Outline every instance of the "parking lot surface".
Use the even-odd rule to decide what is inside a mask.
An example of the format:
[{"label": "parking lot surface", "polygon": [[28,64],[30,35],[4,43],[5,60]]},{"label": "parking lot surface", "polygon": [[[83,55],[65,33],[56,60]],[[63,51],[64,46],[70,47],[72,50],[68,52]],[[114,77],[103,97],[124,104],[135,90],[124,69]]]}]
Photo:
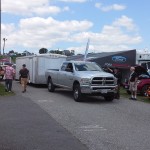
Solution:
[{"label": "parking lot surface", "polygon": [[58,89],[53,93],[48,92],[47,87],[33,86],[28,86],[26,94],[21,92],[21,86],[18,82],[14,82],[13,90],[15,91],[17,95],[26,99],[31,103],[40,108],[43,113],[47,116],[47,120],[51,119],[56,122],[67,131],[76,139],[81,142],[81,149],[85,149],[84,145],[90,150],[149,150],[150,144],[150,132],[149,128],[150,122],[150,113],[149,104],[137,101],[133,101],[123,98],[122,96],[120,100],[115,99],[113,102],[107,102],[101,97],[85,97],[84,101],[79,103],[73,100],[72,92],[62,89]]},{"label": "parking lot surface", "polygon": [[[17,95],[13,96],[0,96],[0,150],[87,150],[86,146],[84,145],[76,138],[69,132],[64,128],[42,109],[35,103],[29,98],[23,96],[19,88],[19,85],[14,83],[13,88]],[[17,90],[18,88],[18,93],[16,92]]]}]

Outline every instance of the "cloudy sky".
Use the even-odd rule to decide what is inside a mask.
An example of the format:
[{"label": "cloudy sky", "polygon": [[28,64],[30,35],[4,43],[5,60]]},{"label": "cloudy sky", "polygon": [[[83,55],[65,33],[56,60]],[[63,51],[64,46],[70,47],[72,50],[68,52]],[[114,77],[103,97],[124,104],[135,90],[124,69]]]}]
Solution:
[{"label": "cloudy sky", "polygon": [[55,49],[63,50],[67,49],[71,50],[75,50],[75,54],[83,54],[85,51],[87,41],[90,39],[89,53],[90,52],[117,51],[135,49],[139,50],[140,49],[150,48],[150,0],[104,0],[1,0],[1,50],[2,52],[4,42],[2,38],[6,38],[5,52],[12,50],[19,52],[23,52],[25,50],[35,53],[38,53],[40,48],[46,48],[49,50],[57,50]]}]

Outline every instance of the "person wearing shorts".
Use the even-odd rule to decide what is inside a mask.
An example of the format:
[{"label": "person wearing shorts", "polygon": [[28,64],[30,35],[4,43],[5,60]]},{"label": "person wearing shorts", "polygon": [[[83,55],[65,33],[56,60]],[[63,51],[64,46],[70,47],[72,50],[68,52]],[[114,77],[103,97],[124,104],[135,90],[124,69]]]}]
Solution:
[{"label": "person wearing shorts", "polygon": [[129,79],[129,89],[131,93],[131,95],[130,99],[133,100],[137,100],[137,95],[136,97],[137,93],[137,84],[138,76],[136,72],[135,71],[135,67],[131,67],[130,69],[131,73]]},{"label": "person wearing shorts", "polygon": [[27,85],[29,78],[29,70],[27,69],[25,63],[24,65],[23,63],[22,68],[19,72],[21,80],[22,90],[23,93],[26,92]]}]

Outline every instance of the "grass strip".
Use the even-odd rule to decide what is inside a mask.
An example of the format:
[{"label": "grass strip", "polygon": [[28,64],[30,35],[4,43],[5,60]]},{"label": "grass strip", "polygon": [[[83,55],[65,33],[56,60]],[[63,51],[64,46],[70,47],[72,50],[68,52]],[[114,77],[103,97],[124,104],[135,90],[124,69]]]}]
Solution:
[{"label": "grass strip", "polygon": [[[120,94],[122,98],[127,98],[128,100],[131,96],[131,95],[127,93],[126,88],[125,90],[122,86],[120,89]],[[138,94],[137,96],[137,100],[140,101],[148,103],[150,103],[150,97],[143,96]]]},{"label": "grass strip", "polygon": [[16,94],[13,92],[5,92],[5,88],[3,84],[0,83],[0,96],[11,96]]}]

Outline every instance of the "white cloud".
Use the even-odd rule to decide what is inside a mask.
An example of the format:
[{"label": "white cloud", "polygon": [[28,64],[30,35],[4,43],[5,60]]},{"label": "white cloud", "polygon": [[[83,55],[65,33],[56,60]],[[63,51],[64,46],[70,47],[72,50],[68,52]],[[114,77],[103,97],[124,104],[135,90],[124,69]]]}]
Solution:
[{"label": "white cloud", "polygon": [[[138,30],[133,30],[137,27],[136,26],[131,18],[129,18],[126,16],[122,16],[114,21],[111,25],[104,25],[102,29],[99,33],[87,32],[78,33],[73,35],[72,38],[73,41],[77,41],[82,43],[83,45],[83,41],[86,45],[86,42],[87,38],[90,38],[90,41],[89,52],[93,52],[112,51],[117,51],[124,50],[133,49],[135,48],[131,46],[138,44],[142,42],[142,38],[136,31]],[[70,47],[75,49],[76,53],[84,53],[85,49],[85,46],[82,45],[81,47]]]},{"label": "white cloud", "polygon": [[95,7],[97,8],[101,8],[102,7],[102,3],[95,3]]},{"label": "white cloud", "polygon": [[61,12],[61,9],[59,7],[53,6],[46,6],[40,7],[42,6],[34,8],[33,8],[31,12],[32,13],[39,15],[50,14],[56,14]]},{"label": "white cloud", "polygon": [[101,3],[97,3],[96,2],[95,7],[101,10],[102,11],[106,12],[114,10],[115,11],[120,11],[126,9],[126,6],[124,5],[119,4],[115,4],[107,6],[103,6],[103,4]]},{"label": "white cloud", "polygon": [[69,11],[71,9],[67,6],[63,8],[63,11]]},{"label": "white cloud", "polygon": [[[94,52],[111,51],[117,51],[131,49],[132,45],[134,45],[139,43],[143,40],[142,39],[140,36],[132,35],[131,36],[125,33],[122,33],[121,30],[117,29],[113,30],[114,28],[109,27],[109,28],[105,26],[101,32],[99,33],[88,33],[90,32],[85,33],[81,33],[77,34],[72,37],[72,40],[77,41],[81,43],[82,46],[80,47],[76,47],[75,49],[76,53],[84,53],[86,47],[82,45],[84,43],[86,46],[86,43],[87,37],[91,39],[90,40],[89,52]],[[117,31],[116,33],[114,32]],[[85,36],[86,35],[87,35],[89,36]]]},{"label": "white cloud", "polygon": [[116,26],[124,27],[128,30],[136,30],[137,28],[132,19],[127,17],[128,16],[124,16],[124,14],[122,17],[113,22],[113,25]]},{"label": "white cloud", "polygon": [[[93,24],[90,22],[85,20],[83,21],[78,21],[74,20],[68,21],[58,21],[50,17],[46,19],[38,17],[34,17],[32,18],[24,19],[20,20],[19,26],[17,31],[17,26],[11,34],[8,33],[6,36],[9,40],[8,42],[7,40],[7,47],[12,47],[22,46],[28,48],[35,48],[39,49],[42,47],[53,48],[53,46],[57,46],[55,44],[59,42],[70,42],[70,40],[72,36],[72,34],[80,32],[87,31]],[[4,35],[4,34],[7,29],[7,28],[4,24],[4,30],[2,31],[2,35]]]},{"label": "white cloud", "polygon": [[33,30],[31,31],[35,30],[37,32],[40,30],[48,32],[69,32],[67,33],[79,31],[84,31],[90,28],[93,24],[90,22],[85,20],[83,21],[78,21],[74,20],[68,21],[58,21],[54,19],[51,17],[50,17],[46,19],[38,17],[33,17],[35,18],[22,19],[20,22],[20,27],[21,29],[25,29],[27,28]]},{"label": "white cloud", "polygon": [[9,24],[3,24],[2,22],[1,27],[1,33],[3,33],[4,37],[7,35],[12,33],[15,29],[15,25],[13,23]]},{"label": "white cloud", "polygon": [[45,15],[52,14],[57,14],[61,12],[62,11],[67,11],[70,9],[67,7],[62,8],[62,9],[56,6],[53,6],[49,4],[49,0],[24,0],[26,1],[20,0],[5,0],[4,2],[3,0],[2,7],[2,12],[13,14],[20,15],[26,15],[30,16],[35,15],[42,15],[47,14]]},{"label": "white cloud", "polygon": [[77,2],[82,3],[88,1],[86,0],[60,0],[58,1],[67,2]]},{"label": "white cloud", "polygon": [[[138,35],[137,30],[134,30],[136,27],[132,19],[126,16],[122,16],[117,19],[109,25],[104,25],[101,31],[97,32],[90,32],[91,27],[93,27],[93,23],[89,21],[85,20],[81,21],[73,20],[60,21],[56,20],[51,17],[45,19],[40,17],[36,17],[21,19],[18,25],[18,27],[13,24],[2,24],[2,37],[6,37],[8,39],[6,44],[6,48],[13,49],[15,50],[16,47],[24,47],[24,49],[30,50],[34,49],[38,50],[43,47],[50,49],[60,48],[70,49],[74,49],[76,54],[80,53],[84,53],[88,37],[90,40],[89,52],[112,51],[131,49],[133,45],[139,44],[142,40],[142,37]],[[67,46],[71,44],[72,42],[72,46]]]}]

